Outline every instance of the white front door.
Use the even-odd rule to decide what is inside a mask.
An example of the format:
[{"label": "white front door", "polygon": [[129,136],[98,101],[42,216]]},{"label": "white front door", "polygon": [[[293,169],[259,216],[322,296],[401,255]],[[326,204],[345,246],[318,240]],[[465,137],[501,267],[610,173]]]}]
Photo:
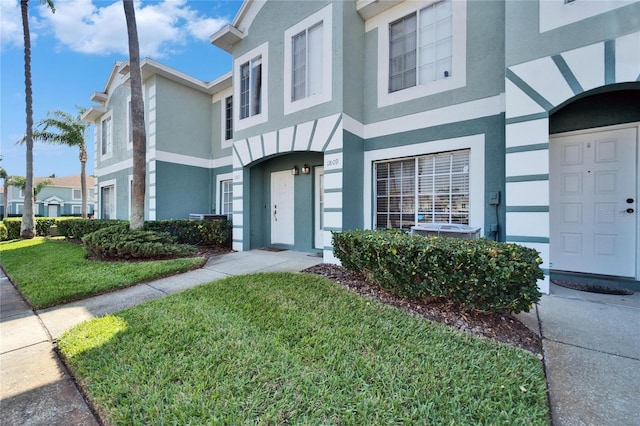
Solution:
[{"label": "white front door", "polygon": [[637,213],[637,128],[600,131],[550,138],[550,267],[555,270],[570,271],[628,277],[634,277],[636,265]]},{"label": "white front door", "polygon": [[324,219],[323,215],[324,203],[324,167],[315,167],[314,199],[314,212],[315,210],[314,219],[314,248],[321,249],[324,247]]},{"label": "white front door", "polygon": [[49,217],[58,217],[58,205],[52,204],[50,204],[49,207]]},{"label": "white front door", "polygon": [[294,245],[294,176],[288,171],[276,172],[271,173],[271,244],[281,244]]}]

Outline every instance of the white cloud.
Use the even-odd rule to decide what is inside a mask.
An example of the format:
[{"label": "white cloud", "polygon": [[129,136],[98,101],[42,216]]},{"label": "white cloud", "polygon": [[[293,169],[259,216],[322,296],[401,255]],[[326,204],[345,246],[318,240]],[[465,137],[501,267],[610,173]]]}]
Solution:
[{"label": "white cloud", "polygon": [[[39,7],[40,22],[48,24],[61,48],[66,48],[79,53],[99,55],[117,54],[128,56],[128,41],[122,1],[56,0],[56,14],[51,14],[44,5]],[[166,0],[158,2],[148,3],[136,2],[136,15],[141,57],[149,56],[155,58],[160,58],[178,50],[187,43],[194,40],[208,42],[208,37],[228,22],[226,18],[205,16],[192,7],[187,0]],[[22,46],[22,30],[18,0],[0,0],[1,6],[2,47]],[[34,38],[41,28],[39,24],[33,32]],[[32,9],[31,14],[36,14]]]}]

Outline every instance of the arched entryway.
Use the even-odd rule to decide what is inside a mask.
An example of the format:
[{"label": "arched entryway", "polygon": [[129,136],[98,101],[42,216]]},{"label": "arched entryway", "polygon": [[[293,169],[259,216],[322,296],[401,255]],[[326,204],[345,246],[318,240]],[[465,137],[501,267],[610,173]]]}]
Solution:
[{"label": "arched entryway", "polygon": [[633,90],[633,85],[612,85],[585,93],[552,110],[549,120],[550,262],[549,266],[552,274],[557,271],[636,279],[638,266],[638,255],[637,246],[640,239],[638,213],[638,135],[640,131],[640,109],[638,105],[640,89]]}]

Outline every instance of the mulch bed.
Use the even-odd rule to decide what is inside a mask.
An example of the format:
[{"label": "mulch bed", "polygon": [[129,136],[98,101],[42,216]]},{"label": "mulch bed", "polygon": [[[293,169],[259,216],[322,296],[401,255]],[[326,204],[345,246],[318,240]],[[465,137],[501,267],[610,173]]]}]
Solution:
[{"label": "mulch bed", "polygon": [[418,299],[407,300],[396,296],[365,280],[363,275],[347,270],[341,266],[329,264],[320,264],[302,271],[320,275],[328,278],[346,287],[355,292],[378,300],[416,315],[454,327],[458,330],[511,345],[531,352],[542,357],[542,343],[540,337],[512,315],[491,313],[477,310],[465,311],[460,305],[440,298]]}]

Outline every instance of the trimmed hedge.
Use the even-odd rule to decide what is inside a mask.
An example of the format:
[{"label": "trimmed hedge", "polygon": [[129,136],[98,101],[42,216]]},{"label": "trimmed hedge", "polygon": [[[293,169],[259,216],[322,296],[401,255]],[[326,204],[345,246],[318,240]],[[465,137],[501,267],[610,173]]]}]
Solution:
[{"label": "trimmed hedge", "polygon": [[[146,221],[144,225],[144,230],[163,232],[167,232],[175,238],[176,242],[181,244],[225,246],[230,243],[231,237],[231,223],[225,220],[219,221],[177,220],[160,220],[156,221]],[[85,236],[98,230],[118,224],[124,224],[128,225],[129,221],[96,219],[80,219],[70,218],[58,223],[58,229],[60,234],[68,238],[76,238],[81,239]]]},{"label": "trimmed hedge", "polygon": [[0,220],[0,241],[4,241],[8,239],[8,231],[6,225],[2,222]]},{"label": "trimmed hedge", "polygon": [[21,218],[8,218],[3,220],[3,222],[7,229],[7,240],[11,240],[20,238],[20,234]]},{"label": "trimmed hedge", "polygon": [[82,239],[86,251],[91,257],[103,260],[122,259],[133,259],[137,260],[148,259],[158,259],[193,255],[196,251],[196,247],[175,243],[175,239],[169,233],[143,230],[130,230],[127,223],[120,223],[96,231],[86,235]]},{"label": "trimmed hedge", "polygon": [[[52,217],[36,217],[35,220],[36,236],[49,236],[50,227],[55,225],[58,226],[67,220],[66,218]],[[22,220],[21,217],[6,218],[2,222],[6,226],[8,233],[7,239],[11,240],[20,238],[20,229]]]},{"label": "trimmed hedge", "polygon": [[460,239],[444,237],[427,237],[419,235],[411,235],[398,231],[382,231],[356,230],[333,234],[334,253],[345,268],[363,272],[369,279],[386,289],[406,298],[441,297],[461,303],[468,309],[476,309],[502,313],[528,311],[541,297],[537,287],[537,280],[545,276],[540,268],[541,260],[536,250],[515,244],[501,243],[485,239]]}]

